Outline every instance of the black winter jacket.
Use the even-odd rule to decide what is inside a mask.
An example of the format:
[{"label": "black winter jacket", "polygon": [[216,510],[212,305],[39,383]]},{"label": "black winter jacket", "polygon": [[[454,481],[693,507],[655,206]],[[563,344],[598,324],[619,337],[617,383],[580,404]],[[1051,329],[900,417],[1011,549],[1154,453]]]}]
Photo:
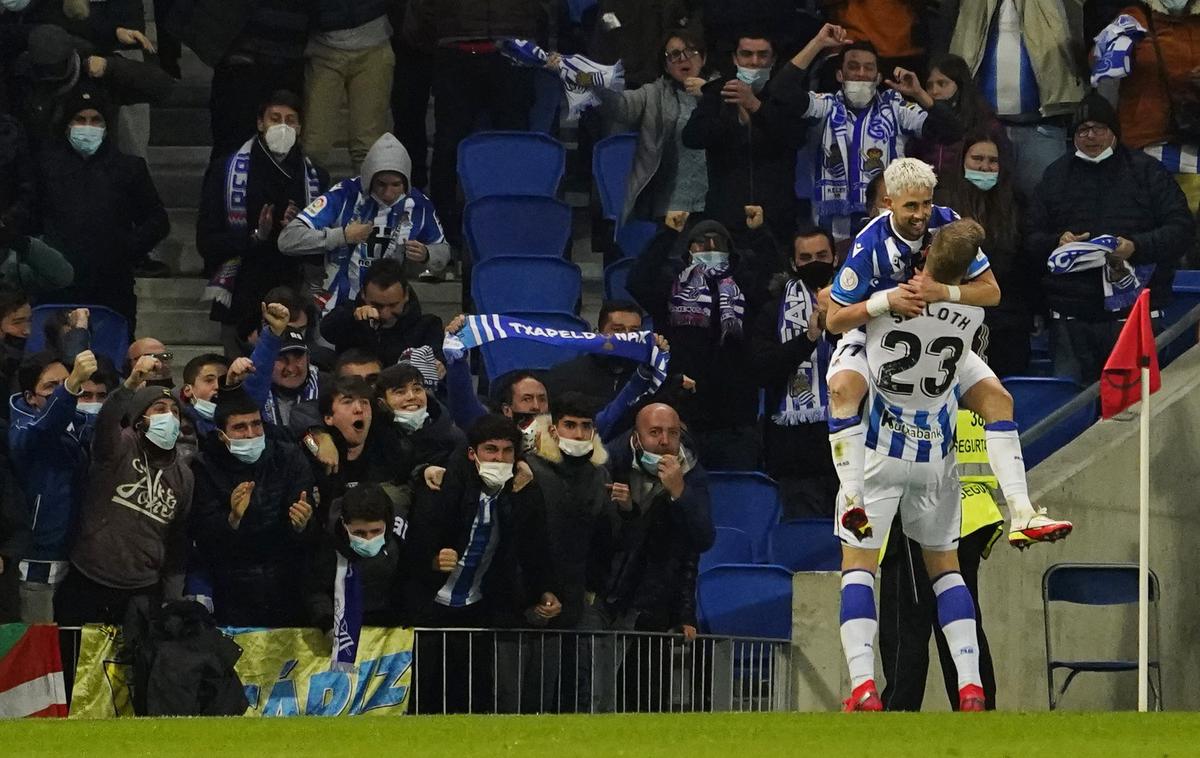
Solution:
[{"label": "black winter jacket", "polygon": [[1117,145],[1113,156],[1096,165],[1069,154],[1049,165],[1026,213],[1026,238],[1031,260],[1037,265],[1049,308],[1059,313],[1091,321],[1105,321],[1121,317],[1125,314],[1105,311],[1101,284],[1104,268],[1069,274],[1047,274],[1046,262],[1064,232],[1117,235],[1132,240],[1136,249],[1129,261],[1135,265],[1153,263],[1158,265],[1150,280],[1151,308],[1159,309],[1170,303],[1172,282],[1179,258],[1190,250],[1196,229],[1185,195],[1162,164],[1146,154]]},{"label": "black winter jacket", "polygon": [[610,569],[598,599],[611,615],[635,611],[638,615],[637,629],[644,631],[668,631],[684,625],[696,625],[696,581],[699,556],[713,545],[715,537],[706,470],[696,461],[684,477],[685,490],[676,502],[660,486],[648,505],[637,506],[637,482],[649,476],[633,469],[633,450],[627,441],[614,446],[609,468],[613,482],[629,484],[634,493],[635,506],[631,511],[619,511],[621,526],[609,563]]},{"label": "black winter jacket", "polygon": [[395,324],[389,327],[378,326],[374,329],[369,321],[359,321],[354,318],[354,310],[363,305],[361,294],[356,300],[341,303],[321,320],[321,336],[334,345],[338,353],[354,348],[365,349],[377,355],[382,361],[384,366],[391,366],[398,362],[405,350],[422,346],[431,347],[437,360],[445,362],[441,351],[444,334],[441,318],[432,314],[424,314],[415,293],[410,286],[406,305]]},{"label": "black winter jacket", "polygon": [[[300,591],[306,557],[313,547],[319,530],[315,515],[299,534],[290,523],[288,511],[303,492],[308,503],[316,508],[313,477],[304,457],[296,445],[269,435],[265,449],[256,463],[248,465],[235,459],[215,433],[201,440],[200,454],[192,464],[196,482],[189,529],[195,542],[197,558],[213,579],[215,616],[220,624],[240,626],[283,626],[301,624]],[[247,480],[256,483],[250,502],[237,530],[229,525],[230,497],[236,487]]]},{"label": "black winter jacket", "polygon": [[14,240],[16,236],[28,233],[33,214],[36,195],[36,179],[35,164],[23,128],[16,119],[0,112],[0,249],[8,247]]},{"label": "black winter jacket", "polygon": [[346,557],[361,574],[363,586],[363,626],[399,626],[408,623],[406,615],[405,586],[412,574],[412,567],[402,540],[389,525],[384,546],[378,554],[369,558],[358,555],[350,548],[348,536],[343,525],[339,522],[335,525],[333,534],[324,534],[312,560],[306,583],[306,623],[326,631],[332,629],[334,614],[334,587],[338,554]]}]

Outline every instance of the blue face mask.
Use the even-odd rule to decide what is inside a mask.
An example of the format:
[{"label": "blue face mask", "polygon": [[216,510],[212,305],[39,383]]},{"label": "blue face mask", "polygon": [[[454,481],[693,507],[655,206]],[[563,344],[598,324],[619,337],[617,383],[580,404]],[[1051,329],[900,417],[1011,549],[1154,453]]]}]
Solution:
[{"label": "blue face mask", "polygon": [[639,456],[639,463],[645,471],[653,475],[657,476],[657,467],[663,456],[659,454],[655,454],[642,450]]},{"label": "blue face mask", "polygon": [[367,558],[375,557],[382,549],[385,543],[385,533],[382,533],[371,539],[365,539],[348,533],[349,543],[352,550],[358,555]]},{"label": "blue face mask", "polygon": [[737,79],[750,86],[755,93],[760,92],[771,77],[771,68],[754,68],[741,66],[737,66]]},{"label": "blue face mask", "polygon": [[214,402],[197,398],[193,402],[193,407],[199,416],[207,420],[213,420],[216,407]]},{"label": "blue face mask", "polygon": [[169,412],[145,417],[147,424],[145,435],[150,442],[161,449],[169,451],[174,448],[180,433],[180,423],[173,413]]},{"label": "blue face mask", "polygon": [[699,263],[707,269],[712,270],[716,269],[727,268],[729,263],[729,253],[718,251],[691,252],[692,261]]},{"label": "blue face mask", "polygon": [[89,403],[79,402],[76,407],[78,411],[86,415],[91,416],[98,415],[102,406],[102,402],[97,402]]},{"label": "blue face mask", "polygon": [[258,461],[265,449],[266,438],[264,434],[257,437],[242,439],[228,439],[228,448],[231,454],[239,461],[246,464],[252,464]]},{"label": "blue face mask", "polygon": [[999,172],[988,172],[969,169],[965,169],[964,174],[965,179],[982,191],[988,191],[994,188],[998,182]]},{"label": "blue face mask", "polygon": [[426,407],[415,411],[403,411],[397,410],[393,412],[394,421],[408,431],[412,432],[422,428],[429,415]]},{"label": "blue face mask", "polygon": [[104,140],[106,132],[104,127],[78,125],[69,127],[69,142],[77,152],[86,157],[90,157],[96,153]]}]

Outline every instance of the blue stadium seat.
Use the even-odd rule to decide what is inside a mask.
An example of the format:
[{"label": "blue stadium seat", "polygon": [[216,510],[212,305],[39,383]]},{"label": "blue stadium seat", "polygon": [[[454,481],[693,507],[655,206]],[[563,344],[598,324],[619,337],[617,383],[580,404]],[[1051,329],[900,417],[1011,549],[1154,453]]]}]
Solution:
[{"label": "blue stadium seat", "polygon": [[465,201],[469,202],[492,195],[533,195],[555,197],[564,172],[566,151],[562,144],[545,134],[534,132],[504,131],[478,132],[466,138],[459,145],[457,159],[458,172]]},{"label": "blue stadium seat", "polygon": [[[1175,276],[1172,301],[1164,310],[1162,318],[1162,325],[1164,329],[1174,324],[1200,303],[1200,270],[1178,270]],[[1190,328],[1182,335],[1161,349],[1159,354],[1160,366],[1166,366],[1196,344],[1196,328]]]},{"label": "blue stadium seat", "polygon": [[756,472],[709,472],[709,483],[714,525],[738,528],[746,533],[752,541],[754,561],[765,562],[767,554],[767,538],[769,530],[779,522],[781,506],[776,482],[764,474]]},{"label": "blue stadium seat", "polygon": [[47,319],[55,312],[86,308],[90,311],[89,327],[91,334],[91,348],[94,353],[107,356],[119,371],[123,367],[130,342],[128,321],[122,315],[104,306],[80,304],[42,304],[32,309],[31,332],[25,347],[27,354],[44,349],[46,343],[44,329]]},{"label": "blue stadium seat", "polygon": [[[1058,658],[1052,641],[1063,636],[1052,634],[1051,628],[1058,615],[1051,616],[1052,603],[1063,602],[1094,607],[1123,605],[1136,606],[1139,601],[1137,564],[1107,563],[1060,563],[1051,566],[1044,572],[1042,586],[1049,709],[1054,711],[1074,678],[1083,672],[1100,673],[1137,672],[1137,659],[1071,660]],[[1158,640],[1159,627],[1158,606],[1160,587],[1157,575],[1151,570],[1149,575],[1150,631],[1150,659],[1148,663],[1149,688],[1156,710],[1162,711],[1162,682]],[[1055,671],[1065,669],[1068,673],[1060,689],[1055,687]]]},{"label": "blue stadium seat", "polygon": [[770,563],[784,566],[793,572],[806,571],[839,571],[841,567],[841,543],[835,534],[833,519],[798,519],[779,523],[771,528],[768,537],[768,559]]},{"label": "blue stadium seat", "polygon": [[721,564],[741,564],[753,562],[753,550],[751,540],[742,530],[729,527],[716,527],[715,531],[716,535],[713,546],[700,556],[699,569],[702,572]]},{"label": "blue stadium seat", "polygon": [[593,157],[593,173],[600,198],[603,218],[614,221],[618,219],[625,200],[627,178],[632,168],[637,142],[637,133],[630,132],[613,135],[598,142],[594,145]]},{"label": "blue stadium seat", "polygon": [[698,609],[702,632],[721,635],[790,639],[792,626],[792,573],[782,566],[753,564],[733,564],[713,567],[698,576]]},{"label": "blue stadium seat", "polygon": [[525,195],[487,197],[470,203],[464,208],[463,229],[473,262],[477,263],[499,256],[534,256],[562,258],[571,237],[571,208],[555,198]]},{"label": "blue stadium seat", "polygon": [[660,227],[657,223],[641,220],[629,220],[615,232],[615,242],[622,257],[627,258],[635,258],[641,255],[650,243],[660,233]]},{"label": "blue stadium seat", "polygon": [[[544,370],[578,356],[578,351],[523,339],[508,339],[484,344],[479,349],[482,353],[486,375],[490,382],[512,371],[527,369]],[[584,332],[590,328],[586,322],[568,313],[528,311],[518,311],[505,314],[527,322],[557,329],[570,329]]]},{"label": "blue stadium seat", "polygon": [[604,270],[604,291],[606,300],[633,300],[626,287],[627,276],[636,262],[633,258],[625,258],[608,265]]},{"label": "blue stadium seat", "polygon": [[472,272],[471,293],[478,312],[484,314],[506,314],[512,311],[536,311],[574,313],[581,293],[582,273],[577,265],[558,258],[516,257],[498,257],[486,260],[474,267]]},{"label": "blue stadium seat", "polygon": [[[1074,398],[1083,388],[1069,379],[1046,377],[1007,377],[1001,381],[1014,399],[1014,418],[1020,431],[1029,430],[1041,420]],[[1023,452],[1026,468],[1032,468],[1054,452],[1067,444],[1090,426],[1097,418],[1096,404],[1092,403],[1059,424],[1053,431],[1024,447]]]}]

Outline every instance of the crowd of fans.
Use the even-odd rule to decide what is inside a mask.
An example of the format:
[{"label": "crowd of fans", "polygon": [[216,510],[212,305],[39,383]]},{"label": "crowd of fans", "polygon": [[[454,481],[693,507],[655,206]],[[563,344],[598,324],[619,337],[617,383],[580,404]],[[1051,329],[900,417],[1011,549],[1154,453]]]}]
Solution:
[{"label": "crowd of fans", "polygon": [[[714,541],[705,470],[765,470],[780,482],[786,516],[832,516],[836,489],[821,385],[833,343],[819,297],[863,222],[889,206],[882,170],[903,155],[923,158],[938,171],[937,202],[984,225],[986,253],[1003,293],[976,347],[1000,377],[1028,372],[1031,334],[1048,330],[1056,375],[1094,382],[1127,311],[1110,306],[1111,291],[1129,276],[1150,287],[1156,316],[1169,300],[1174,271],[1192,256],[1200,167],[1198,8],[1191,3],[1054,0],[761,0],[614,0],[549,4],[534,0],[176,0],[154,3],[158,29],[148,37],[142,0],[0,0],[0,380],[9,386],[0,532],[0,620],[119,623],[133,597],[203,599],[222,625],[333,627],[335,574],[345,561],[361,568],[366,624],[695,632],[697,559]],[[580,151],[601,134],[634,130],[638,141],[619,222],[654,221],[661,230],[629,271],[630,302],[606,302],[594,327],[604,335],[653,328],[671,356],[668,380],[655,391],[635,361],[591,354],[544,372],[516,372],[494,383],[481,402],[465,355],[443,343],[462,326],[423,312],[411,280],[438,279],[464,257],[456,146],[476,128],[528,130],[545,72],[509,61],[503,44],[514,38],[624,66],[626,90],[601,89],[580,123]],[[212,67],[212,160],[204,179],[195,237],[224,350],[174,367],[167,334],[134,341],[120,366],[92,346],[95,315],[85,306],[47,319],[42,351],[27,351],[33,304],[74,303],[115,310],[136,330],[135,276],[165,273],[150,255],[171,227],[146,161],[148,104],[164,103],[178,77],[180,41]],[[1104,266],[1056,270],[1046,263],[1061,245],[1111,239]],[[347,143],[355,177],[331,177],[325,167],[337,143]],[[425,120],[432,95],[435,127],[430,141]]]}]

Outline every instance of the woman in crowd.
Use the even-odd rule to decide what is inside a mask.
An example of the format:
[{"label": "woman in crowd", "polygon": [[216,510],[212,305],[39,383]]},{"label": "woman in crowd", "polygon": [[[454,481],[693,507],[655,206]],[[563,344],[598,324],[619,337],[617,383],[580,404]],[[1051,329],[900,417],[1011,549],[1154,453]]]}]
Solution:
[{"label": "woman in crowd", "polygon": [[[957,55],[945,54],[932,62],[926,84],[926,90],[935,101],[949,101],[965,129],[966,134],[986,133],[997,139],[1002,139],[1002,130],[991,106],[980,92],[965,61]],[[919,158],[933,166],[939,177],[947,173],[956,173],[965,143],[941,144],[931,138],[919,138],[909,142],[905,151],[908,156]]]},{"label": "woman in crowd", "polygon": [[706,82],[702,75],[706,59],[703,37],[689,29],[678,29],[669,33],[661,47],[664,72],[658,79],[637,89],[618,93],[605,89],[597,89],[603,117],[637,130],[638,139],[633,168],[628,177],[624,204],[619,219],[620,224],[631,218],[661,220],[671,211],[703,211],[707,189],[707,172],[705,151],[684,147],[680,136],[699,101],[701,88]]},{"label": "woman in crowd", "polygon": [[998,376],[1024,374],[1028,366],[1035,294],[1039,274],[1033,262],[1025,257],[1021,229],[1021,203],[1015,192],[1011,151],[987,132],[978,131],[966,135],[962,159],[956,171],[948,170],[940,174],[935,202],[952,208],[963,217],[977,220],[984,228],[987,234],[983,247],[1002,290],[1000,305],[986,310],[987,340],[978,350]]}]

